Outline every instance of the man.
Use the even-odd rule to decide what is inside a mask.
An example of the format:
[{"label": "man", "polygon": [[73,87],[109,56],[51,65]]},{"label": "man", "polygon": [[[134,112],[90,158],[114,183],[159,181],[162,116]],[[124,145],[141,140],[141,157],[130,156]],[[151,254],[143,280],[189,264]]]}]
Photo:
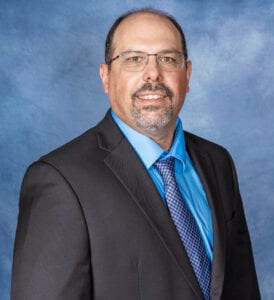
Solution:
[{"label": "man", "polygon": [[198,137],[183,131],[178,115],[188,91],[191,72],[191,63],[188,59],[184,35],[180,27],[174,19],[161,12],[153,10],[139,10],[124,15],[115,22],[108,35],[106,42],[106,63],[100,66],[100,75],[112,109],[98,125],[66,145],[43,157],[29,168],[25,176],[21,192],[20,209],[14,254],[12,285],[12,299],[89,299],[134,300],[225,299],[256,300],[260,298],[251,247],[235,171],[231,158],[225,149]]}]

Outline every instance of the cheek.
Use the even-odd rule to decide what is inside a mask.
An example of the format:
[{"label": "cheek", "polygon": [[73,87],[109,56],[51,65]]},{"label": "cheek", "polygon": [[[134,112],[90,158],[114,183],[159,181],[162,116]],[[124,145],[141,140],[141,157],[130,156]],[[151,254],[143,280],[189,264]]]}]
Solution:
[{"label": "cheek", "polygon": [[117,89],[123,97],[123,100],[127,102],[132,100],[132,96],[142,85],[137,79],[130,75],[126,76],[125,75],[119,83],[119,87]]},{"label": "cheek", "polygon": [[108,94],[111,106],[117,114],[121,117],[121,114],[125,114],[128,109],[129,111],[129,108],[131,104],[131,90],[129,82],[122,76],[118,76],[116,77],[120,79],[118,80],[116,79],[111,81],[109,87],[109,94]]},{"label": "cheek", "polygon": [[176,75],[178,76],[174,76],[167,82],[166,80],[166,83],[167,87],[171,89],[174,95],[173,100],[173,106],[176,111],[179,111],[181,108],[184,102],[185,96],[188,91],[188,86],[187,81],[185,76],[181,75]]},{"label": "cheek", "polygon": [[181,75],[174,78],[174,93],[176,93],[181,96],[185,96],[185,95],[188,91],[189,90],[188,86],[188,82],[186,76],[182,75]]},{"label": "cheek", "polygon": [[178,96],[182,94],[184,90],[184,86],[185,86],[183,79],[180,77],[179,79],[178,76],[174,76],[174,77],[169,78],[169,80],[165,80],[163,83],[173,92],[174,96],[174,98],[178,98]]}]

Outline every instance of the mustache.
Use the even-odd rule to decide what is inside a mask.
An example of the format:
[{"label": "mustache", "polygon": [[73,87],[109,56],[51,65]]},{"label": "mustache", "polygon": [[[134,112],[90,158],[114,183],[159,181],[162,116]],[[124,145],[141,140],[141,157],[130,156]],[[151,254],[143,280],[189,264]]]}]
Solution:
[{"label": "mustache", "polygon": [[159,91],[163,92],[165,95],[166,96],[170,98],[173,97],[173,92],[163,84],[161,83],[151,84],[153,83],[146,83],[140,88],[132,94],[132,98],[133,98],[137,97],[140,93],[148,91],[153,91],[151,92]]}]

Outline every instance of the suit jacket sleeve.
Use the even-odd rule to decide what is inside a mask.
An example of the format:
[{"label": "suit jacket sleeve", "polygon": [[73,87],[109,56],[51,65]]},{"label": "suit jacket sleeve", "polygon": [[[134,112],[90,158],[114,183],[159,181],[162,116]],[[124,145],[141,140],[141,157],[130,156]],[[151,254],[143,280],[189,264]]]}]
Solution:
[{"label": "suit jacket sleeve", "polygon": [[31,300],[56,299],[91,299],[91,284],[90,259],[88,235],[84,217],[79,203],[71,187],[58,171],[46,163],[36,163],[26,172],[22,187],[20,201],[20,209],[14,251],[11,300],[26,299]]},{"label": "suit jacket sleeve", "polygon": [[[261,299],[257,278],[249,233],[244,211],[243,204],[240,193],[236,171],[233,161],[230,155],[229,156],[232,173],[232,177],[236,202],[230,203],[223,203],[227,220],[226,224],[227,228],[228,241],[229,241],[228,245],[226,262],[232,262],[230,263],[226,263],[226,274],[231,274],[225,277],[225,283],[223,293],[223,299],[252,299],[257,300]],[[231,285],[233,289],[229,288]]]}]

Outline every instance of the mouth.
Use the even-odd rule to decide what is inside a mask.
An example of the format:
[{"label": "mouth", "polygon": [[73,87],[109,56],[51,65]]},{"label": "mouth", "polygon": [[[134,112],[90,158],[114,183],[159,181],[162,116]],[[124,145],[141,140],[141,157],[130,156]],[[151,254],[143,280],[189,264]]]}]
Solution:
[{"label": "mouth", "polygon": [[166,87],[163,83],[158,83],[154,84],[148,83],[144,85],[139,89],[132,94],[132,99],[136,99],[142,101],[159,102],[164,100],[169,97],[170,101],[173,97],[173,94],[171,90]]},{"label": "mouth", "polygon": [[140,100],[162,100],[167,97],[165,96],[167,95],[161,94],[157,94],[159,93],[155,94],[150,93],[148,94],[140,94],[135,96]]}]

